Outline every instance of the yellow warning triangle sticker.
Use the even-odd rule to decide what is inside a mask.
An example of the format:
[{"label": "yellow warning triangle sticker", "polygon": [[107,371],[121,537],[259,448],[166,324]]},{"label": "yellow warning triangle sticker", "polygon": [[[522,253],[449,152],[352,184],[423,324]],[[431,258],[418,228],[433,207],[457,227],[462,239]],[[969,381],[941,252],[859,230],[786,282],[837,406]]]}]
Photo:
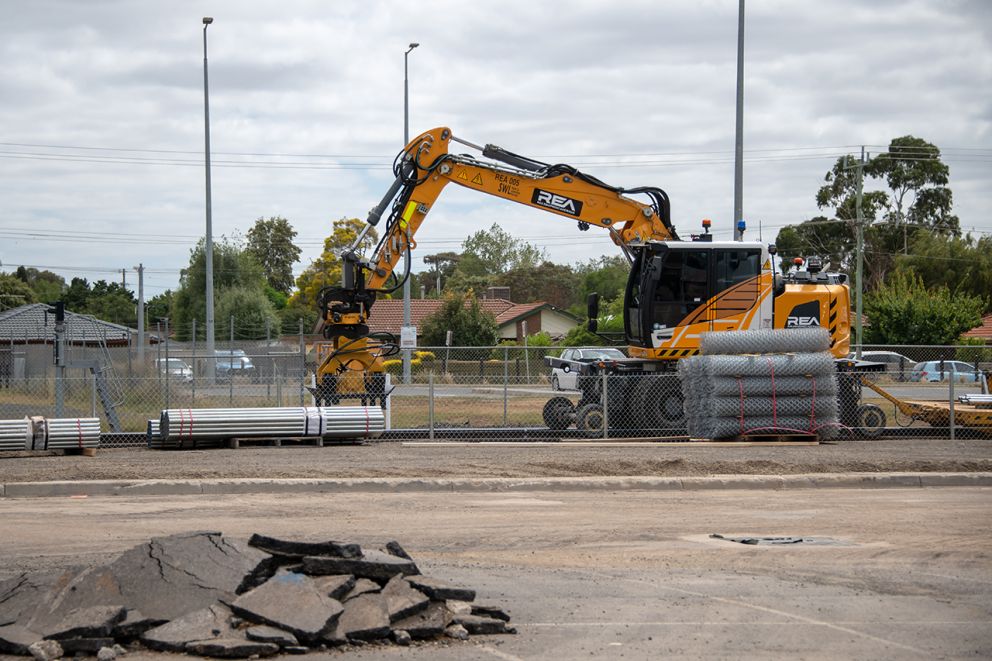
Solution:
[{"label": "yellow warning triangle sticker", "polygon": [[483,185],[483,181],[481,176],[482,175],[477,173],[473,179],[472,178],[472,183],[475,184],[479,185]]},{"label": "yellow warning triangle sticker", "polygon": [[458,179],[464,180],[468,180],[467,174],[463,171],[462,172],[461,170],[457,176]]}]

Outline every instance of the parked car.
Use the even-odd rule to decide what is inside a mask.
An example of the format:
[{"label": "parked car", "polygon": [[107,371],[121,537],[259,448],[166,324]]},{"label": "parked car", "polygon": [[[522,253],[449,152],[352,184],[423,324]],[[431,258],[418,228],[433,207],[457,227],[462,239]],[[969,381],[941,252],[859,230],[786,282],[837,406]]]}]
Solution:
[{"label": "parked car", "polygon": [[254,382],[256,379],[256,369],[251,360],[243,350],[226,351],[222,350],[215,351],[216,358],[215,363],[215,373],[218,380],[228,380],[240,375],[246,376]]},{"label": "parked car", "polygon": [[937,382],[947,381],[952,377],[959,382],[978,382],[980,378],[980,372],[976,370],[974,365],[960,361],[937,361],[919,362],[914,368],[910,379],[914,381]]},{"label": "parked car", "polygon": [[596,348],[594,349],[565,349],[557,361],[558,365],[552,368],[551,385],[553,390],[573,390],[577,388],[577,377],[583,364],[587,364],[602,360],[621,360],[626,358],[623,352],[614,348]]},{"label": "parked car", "polygon": [[[895,380],[904,381],[910,380],[912,372],[917,362],[900,353],[889,351],[863,351],[861,357],[862,361],[876,362],[885,364],[885,373]],[[857,354],[853,353],[848,357],[855,358]]]},{"label": "parked car", "polygon": [[156,361],[160,375],[166,376],[170,379],[179,380],[188,383],[193,382],[193,371],[190,365],[183,360],[170,358],[171,359],[160,359]]}]

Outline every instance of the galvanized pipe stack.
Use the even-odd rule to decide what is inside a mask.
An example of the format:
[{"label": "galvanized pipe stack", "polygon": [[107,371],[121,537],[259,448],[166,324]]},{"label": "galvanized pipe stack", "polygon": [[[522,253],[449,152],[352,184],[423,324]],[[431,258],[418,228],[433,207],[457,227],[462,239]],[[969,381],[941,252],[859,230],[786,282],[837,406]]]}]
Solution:
[{"label": "galvanized pipe stack", "polygon": [[30,444],[32,436],[30,421],[27,418],[19,420],[0,420],[0,451],[4,451],[25,450]]},{"label": "galvanized pipe stack", "polygon": [[35,417],[16,420],[0,420],[0,450],[37,450],[98,448],[100,443],[100,418],[51,418]]},{"label": "galvanized pipe stack", "polygon": [[385,418],[381,408],[373,406],[338,406],[333,407],[236,408],[230,409],[170,409],[162,411],[155,433],[153,421],[149,421],[149,447],[160,449],[171,448],[200,448],[220,445],[229,438],[376,438],[385,430]]}]

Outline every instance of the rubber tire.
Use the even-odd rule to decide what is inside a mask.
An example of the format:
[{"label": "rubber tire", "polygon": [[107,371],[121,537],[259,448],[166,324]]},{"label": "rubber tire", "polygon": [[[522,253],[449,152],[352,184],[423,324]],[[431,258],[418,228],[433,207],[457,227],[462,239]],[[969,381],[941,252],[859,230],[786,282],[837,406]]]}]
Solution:
[{"label": "rubber tire", "polygon": [[603,438],[603,425],[605,418],[602,405],[597,403],[591,403],[583,406],[576,412],[576,426],[579,432],[584,436],[588,438]]},{"label": "rubber tire", "polygon": [[576,413],[574,405],[568,398],[559,396],[549,399],[543,407],[542,415],[545,423],[548,428],[556,430],[563,430],[568,428],[576,419]]},{"label": "rubber tire", "polygon": [[557,375],[553,375],[551,381],[551,386],[553,391],[560,391],[561,389],[559,381]]},{"label": "rubber tire", "polygon": [[645,377],[637,387],[637,400],[640,411],[640,418],[643,422],[644,427],[651,430],[676,427],[685,427],[686,419],[684,407],[684,398],[681,390],[670,389],[666,392],[662,392],[664,386],[658,379]]},{"label": "rubber tire", "polygon": [[880,437],[884,431],[886,426],[887,420],[885,413],[880,407],[870,404],[864,404],[857,407],[856,418],[855,433],[860,437],[868,439],[876,439]]}]

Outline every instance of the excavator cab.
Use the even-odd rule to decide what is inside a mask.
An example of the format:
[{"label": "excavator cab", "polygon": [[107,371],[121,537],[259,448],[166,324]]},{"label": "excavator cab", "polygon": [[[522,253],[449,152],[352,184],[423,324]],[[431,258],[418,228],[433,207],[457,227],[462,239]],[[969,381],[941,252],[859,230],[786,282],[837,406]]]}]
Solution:
[{"label": "excavator cab", "polygon": [[773,315],[771,295],[771,262],[767,246],[757,242],[726,242],[706,241],[680,242],[652,241],[637,248],[625,292],[625,331],[632,355],[643,358],[675,359],[698,353],[700,332],[771,328]]}]

